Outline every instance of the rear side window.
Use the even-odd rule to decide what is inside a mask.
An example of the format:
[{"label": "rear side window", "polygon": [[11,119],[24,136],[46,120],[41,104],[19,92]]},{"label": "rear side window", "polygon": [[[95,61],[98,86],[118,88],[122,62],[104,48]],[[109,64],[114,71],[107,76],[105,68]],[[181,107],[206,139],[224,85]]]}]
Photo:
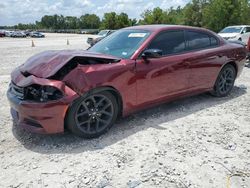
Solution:
[{"label": "rear side window", "polygon": [[184,31],[180,30],[181,31],[168,31],[161,33],[154,39],[153,40],[148,47],[148,49],[159,49],[163,51],[163,55],[166,55],[179,53],[185,50],[185,42]]},{"label": "rear side window", "polygon": [[187,31],[187,35],[188,47],[189,50],[194,50],[198,49],[207,48],[211,47],[219,45],[218,44],[218,40],[214,37],[201,32],[189,31]]},{"label": "rear side window", "polygon": [[209,45],[213,46],[217,46],[218,44],[218,40],[214,37],[210,36],[210,40],[211,44]]}]

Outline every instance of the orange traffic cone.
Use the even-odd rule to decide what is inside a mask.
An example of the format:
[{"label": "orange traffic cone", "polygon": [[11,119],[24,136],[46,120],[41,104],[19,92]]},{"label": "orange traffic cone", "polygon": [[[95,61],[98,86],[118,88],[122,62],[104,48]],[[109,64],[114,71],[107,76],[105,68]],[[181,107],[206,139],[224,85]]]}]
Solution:
[{"label": "orange traffic cone", "polygon": [[67,45],[69,45],[69,40],[67,38]]},{"label": "orange traffic cone", "polygon": [[34,41],[32,39],[32,42],[31,47],[35,47]]}]

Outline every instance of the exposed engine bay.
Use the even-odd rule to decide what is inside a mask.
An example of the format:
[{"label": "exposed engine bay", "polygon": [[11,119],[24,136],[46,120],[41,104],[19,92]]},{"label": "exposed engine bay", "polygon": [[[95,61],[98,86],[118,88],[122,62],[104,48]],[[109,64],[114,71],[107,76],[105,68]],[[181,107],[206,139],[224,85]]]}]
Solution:
[{"label": "exposed engine bay", "polygon": [[74,69],[79,65],[88,65],[105,64],[109,64],[116,63],[120,61],[120,59],[111,59],[103,58],[89,57],[85,57],[77,56],[73,58],[60,69],[56,74],[51,77],[50,78],[50,79],[61,80],[70,72]]}]

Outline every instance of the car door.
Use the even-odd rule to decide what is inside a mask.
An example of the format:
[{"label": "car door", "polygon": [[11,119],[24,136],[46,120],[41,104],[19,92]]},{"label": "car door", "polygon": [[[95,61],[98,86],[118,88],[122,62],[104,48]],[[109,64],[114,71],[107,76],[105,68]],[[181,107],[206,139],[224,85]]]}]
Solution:
[{"label": "car door", "polygon": [[221,52],[220,53],[219,41],[216,37],[204,32],[192,30],[186,31],[187,43],[187,49],[190,53],[187,53],[187,57],[186,61],[189,62],[191,71],[190,76],[190,88],[193,90],[197,89],[198,90],[207,89],[213,87],[215,79],[217,78],[218,72],[222,64],[223,64],[224,58]]},{"label": "car door", "polygon": [[149,44],[146,49],[158,49],[162,50],[162,56],[157,58],[150,58],[146,59],[140,58],[136,60],[136,67],[137,89],[137,103],[142,104],[162,99],[180,93],[184,91],[188,88],[188,82],[190,73],[189,66],[185,61],[185,55],[184,53],[186,45],[185,42],[184,30],[174,30],[172,31],[166,31],[162,32],[155,37]]},{"label": "car door", "polygon": [[250,36],[250,27],[245,27],[242,32],[242,37],[241,35],[242,38],[242,40],[246,45]]}]

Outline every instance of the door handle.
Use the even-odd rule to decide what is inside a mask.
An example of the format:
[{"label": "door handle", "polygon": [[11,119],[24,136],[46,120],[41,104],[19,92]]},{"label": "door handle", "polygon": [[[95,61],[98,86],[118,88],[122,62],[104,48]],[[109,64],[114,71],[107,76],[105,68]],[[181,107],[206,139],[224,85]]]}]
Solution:
[{"label": "door handle", "polygon": [[224,56],[222,54],[218,54],[220,55],[208,57],[207,59],[210,60],[216,59],[217,57],[220,58]]},{"label": "door handle", "polygon": [[[206,58],[209,60],[213,60],[217,58],[217,56],[213,56]],[[218,57],[220,57],[219,54]]]},{"label": "door handle", "polygon": [[188,61],[183,61],[182,65],[186,66],[190,66],[191,63]]}]

